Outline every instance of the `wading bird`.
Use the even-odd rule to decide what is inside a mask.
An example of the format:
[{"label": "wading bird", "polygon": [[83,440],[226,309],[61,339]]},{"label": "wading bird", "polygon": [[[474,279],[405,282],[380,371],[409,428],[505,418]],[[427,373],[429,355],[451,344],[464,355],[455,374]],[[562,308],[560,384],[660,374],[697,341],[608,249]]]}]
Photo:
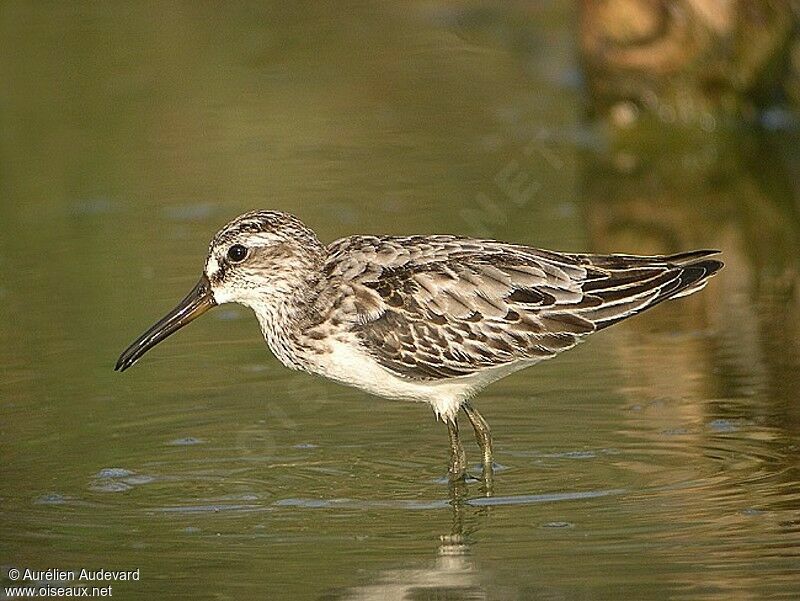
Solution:
[{"label": "wading bird", "polygon": [[573,347],[586,336],[668,300],[699,291],[724,264],[708,256],[718,251],[701,250],[666,256],[599,255],[562,253],[502,242],[445,235],[396,237],[384,236],[350,236],[325,245],[297,217],[278,211],[253,211],[240,216],[223,227],[211,241],[202,277],[189,295],[122,353],[115,367],[119,372],[130,367],[148,350],[217,304],[236,302],[253,309],[273,355],[290,368],[318,374],[384,398],[428,402],[448,429],[450,444],[449,478],[456,481],[465,478],[466,462],[456,419],[462,409],[473,426],[487,471],[492,467],[492,442],[488,424],[468,400],[488,384]]}]

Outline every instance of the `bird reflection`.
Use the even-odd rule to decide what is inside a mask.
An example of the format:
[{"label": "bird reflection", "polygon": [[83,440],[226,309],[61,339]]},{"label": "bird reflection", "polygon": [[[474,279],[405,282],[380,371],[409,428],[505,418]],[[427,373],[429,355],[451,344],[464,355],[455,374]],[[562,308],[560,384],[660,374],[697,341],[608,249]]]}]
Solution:
[{"label": "bird reflection", "polygon": [[[426,600],[475,601],[489,599],[486,590],[481,586],[479,574],[471,558],[469,537],[465,530],[465,509],[467,498],[467,486],[462,482],[450,486],[451,527],[449,532],[439,537],[439,544],[435,557],[422,567],[391,569],[380,572],[371,583],[346,589],[321,597],[327,600],[380,601],[416,601]],[[482,491],[487,492],[485,478],[481,486]]]}]

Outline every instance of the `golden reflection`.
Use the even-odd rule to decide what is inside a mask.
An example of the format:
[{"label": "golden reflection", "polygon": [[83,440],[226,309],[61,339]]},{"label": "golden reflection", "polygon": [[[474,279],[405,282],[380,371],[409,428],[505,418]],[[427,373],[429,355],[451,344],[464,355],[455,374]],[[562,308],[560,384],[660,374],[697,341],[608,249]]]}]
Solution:
[{"label": "golden reflection", "polygon": [[[594,155],[585,164],[583,187],[586,221],[592,247],[598,252],[667,253],[694,247],[720,248],[726,267],[701,295],[681,300],[634,319],[609,333],[622,365],[625,391],[632,399],[646,395],[676,399],[765,396],[782,387],[773,354],[776,346],[789,356],[796,356],[800,345],[800,332],[790,317],[798,305],[798,223],[787,209],[785,193],[790,185],[780,167],[780,155],[756,139],[702,139],[697,133],[687,132],[687,141],[643,137],[625,139],[604,164]],[[776,167],[767,180],[748,159],[754,152]],[[696,414],[700,407],[687,409]]]},{"label": "golden reflection", "polygon": [[[796,317],[800,288],[797,220],[790,208],[792,183],[783,167],[781,154],[761,141],[748,138],[702,140],[690,132],[682,142],[649,136],[645,131],[630,133],[604,162],[593,155],[584,164],[583,189],[586,222],[593,250],[600,252],[669,253],[696,247],[720,248],[726,267],[702,294],[672,303],[622,324],[606,334],[617,358],[620,383],[615,389],[624,395],[628,411],[621,411],[620,432],[631,441],[631,448],[616,464],[646,479],[648,487],[640,492],[642,500],[658,493],[659,505],[649,509],[674,526],[659,537],[666,545],[654,547],[653,554],[671,561],[693,545],[706,548],[707,560],[719,566],[758,561],[763,551],[738,545],[735,533],[754,527],[762,512],[800,503],[798,495],[789,493],[781,483],[791,479],[791,464],[784,450],[800,428],[794,376],[785,367],[796,364],[800,342]],[[757,598],[745,572],[686,577],[690,597],[702,588],[704,599]],[[764,532],[775,526],[765,524],[759,529]],[[768,177],[762,170],[770,164]]]}]

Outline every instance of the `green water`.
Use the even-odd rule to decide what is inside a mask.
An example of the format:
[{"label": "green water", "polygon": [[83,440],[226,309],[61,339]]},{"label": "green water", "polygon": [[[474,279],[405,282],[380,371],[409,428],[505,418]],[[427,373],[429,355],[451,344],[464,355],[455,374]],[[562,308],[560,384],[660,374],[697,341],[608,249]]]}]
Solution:
[{"label": "green water", "polygon": [[[0,8],[0,580],[7,587],[11,568],[140,570],[139,581],[110,583],[119,599],[795,599],[800,591],[800,279],[798,269],[798,137],[795,132],[697,131],[670,126],[619,136],[584,122],[570,4],[551,1],[492,8],[470,2],[222,4],[5,2]],[[726,268],[701,294],[666,305],[597,335],[572,352],[492,385],[474,402],[493,426],[499,468],[491,497],[474,484],[454,498],[445,483],[447,432],[426,407],[386,401],[281,367],[265,348],[251,313],[224,305],[160,346],[124,375],[111,371],[120,350],[186,293],[199,276],[208,239],[227,219],[254,207],[293,211],[327,240],[354,233],[461,233],[574,251],[667,252],[714,246],[723,250]],[[468,458],[477,465],[477,448],[469,440]]]}]

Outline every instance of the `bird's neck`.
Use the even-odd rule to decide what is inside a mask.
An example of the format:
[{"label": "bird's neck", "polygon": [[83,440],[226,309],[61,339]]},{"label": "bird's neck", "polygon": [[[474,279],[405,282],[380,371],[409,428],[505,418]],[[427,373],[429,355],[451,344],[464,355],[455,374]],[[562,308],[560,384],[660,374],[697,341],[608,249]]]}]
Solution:
[{"label": "bird's neck", "polygon": [[316,300],[319,294],[319,284],[322,274],[317,270],[308,270],[303,277],[293,284],[290,292],[273,295],[268,302],[252,305],[264,336],[273,354],[285,365],[293,369],[309,370],[309,357],[313,354],[304,336],[305,326],[309,321]]}]

